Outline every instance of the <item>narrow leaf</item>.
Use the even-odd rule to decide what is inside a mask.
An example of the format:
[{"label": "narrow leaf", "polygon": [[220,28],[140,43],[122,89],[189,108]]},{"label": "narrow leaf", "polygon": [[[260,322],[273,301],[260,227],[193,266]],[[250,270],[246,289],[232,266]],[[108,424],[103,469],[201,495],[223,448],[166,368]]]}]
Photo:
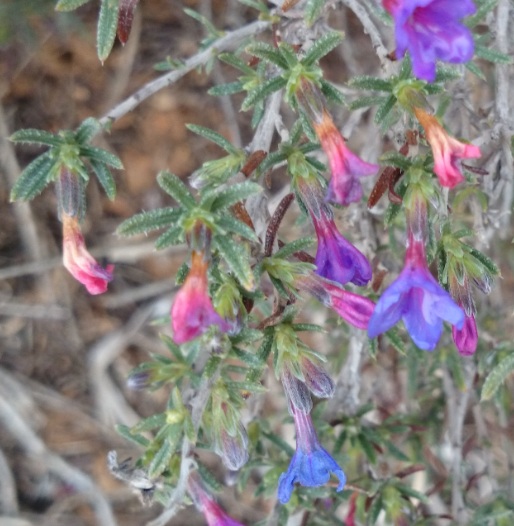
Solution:
[{"label": "narrow leaf", "polygon": [[114,179],[110,171],[104,163],[99,162],[95,160],[90,160],[91,166],[97,178],[104,190],[106,194],[111,201],[115,199],[116,193],[116,187]]},{"label": "narrow leaf", "polygon": [[212,211],[218,211],[222,209],[227,208],[236,203],[244,200],[251,195],[261,192],[262,190],[261,186],[256,183],[249,181],[243,181],[245,182],[235,184],[231,186],[227,186],[217,190],[214,192],[216,196],[210,207]]},{"label": "narrow leaf", "polygon": [[144,448],[148,447],[150,443],[148,439],[139,434],[133,434],[128,426],[120,424],[116,426],[116,430],[122,437],[131,442],[135,444]]},{"label": "narrow leaf", "polygon": [[187,124],[186,127],[191,131],[203,137],[216,144],[229,153],[236,154],[238,153],[238,150],[226,139],[221,135],[213,130],[202,126],[191,124]]},{"label": "narrow leaf", "polygon": [[166,437],[160,449],[154,454],[151,462],[148,468],[148,477],[152,479],[162,474],[167,468],[170,460],[175,450],[176,442],[178,441],[178,437],[174,438],[176,434],[183,434],[180,426],[174,425],[176,426],[172,426],[174,436]]},{"label": "narrow leaf", "polygon": [[271,63],[285,70],[288,68],[288,63],[276,48],[264,42],[256,42],[246,47],[246,52],[254,56]]},{"label": "narrow leaf", "polygon": [[241,107],[242,111],[246,111],[273,93],[283,88],[287,84],[287,80],[281,76],[277,76],[263,83],[258,87],[251,91],[244,100]]},{"label": "narrow leaf", "polygon": [[378,109],[374,119],[377,124],[381,124],[393,108],[395,105],[397,100],[395,96],[392,95],[386,99],[383,104],[380,105]]},{"label": "narrow leaf", "polygon": [[305,56],[301,61],[304,66],[312,66],[314,64],[340,44],[343,38],[342,33],[331,31],[332,32],[326,33],[316,40]]},{"label": "narrow leaf", "polygon": [[93,137],[95,135],[101,130],[101,126],[98,120],[91,117],[84,120],[79,126],[75,132],[75,137],[76,141],[80,144],[85,144],[89,142]]},{"label": "narrow leaf", "polygon": [[352,87],[374,91],[392,92],[393,88],[391,82],[377,77],[365,76],[359,76],[352,78],[349,84]]},{"label": "narrow leaf", "polygon": [[196,204],[196,202],[190,191],[180,179],[175,175],[166,171],[162,171],[157,177],[157,181],[159,185],[165,192],[176,200],[180,204],[189,209],[193,208]]},{"label": "narrow leaf", "polygon": [[216,226],[222,229],[227,232],[231,232],[247,239],[254,242],[258,242],[258,238],[254,231],[247,225],[228,214],[225,214],[216,220]]},{"label": "narrow leaf", "polygon": [[240,92],[244,90],[243,84],[239,81],[218,85],[213,87],[208,90],[208,94],[215,96],[223,96],[235,94]]},{"label": "narrow leaf", "polygon": [[165,232],[156,239],[155,246],[157,250],[160,250],[166,248],[169,246],[176,245],[182,243],[184,239],[184,234],[183,229],[181,225],[177,225],[172,227]]},{"label": "narrow leaf", "polygon": [[60,137],[44,130],[32,129],[22,129],[11,135],[10,140],[17,143],[28,143],[49,146],[59,146],[63,144],[64,140]]},{"label": "narrow leaf", "polygon": [[247,251],[243,249],[240,244],[236,244],[233,240],[228,237],[215,236],[215,244],[220,254],[243,287],[248,290],[253,290],[255,286],[254,277],[249,262]]},{"label": "narrow leaf", "polygon": [[100,10],[97,29],[97,53],[98,57],[103,64],[109,55],[113,46],[116,34],[118,21],[118,0],[102,0]]},{"label": "narrow leaf", "polygon": [[26,167],[15,184],[11,191],[10,198],[11,201],[27,201],[32,199],[41,192],[50,181],[50,176],[55,162],[48,152],[39,156]]},{"label": "narrow leaf", "polygon": [[55,9],[57,10],[55,11],[72,11],[90,1],[91,0],[59,0],[56,5]]},{"label": "narrow leaf", "polygon": [[128,219],[119,225],[116,231],[117,234],[127,236],[144,233],[162,228],[176,223],[183,211],[179,208],[163,208],[161,209],[153,210],[140,213]]},{"label": "narrow leaf", "polygon": [[114,168],[119,169],[123,169],[123,165],[121,161],[117,156],[106,150],[100,148],[89,146],[80,146],[80,155],[88,158],[88,159],[97,161],[108,165]]},{"label": "narrow leaf", "polygon": [[492,370],[489,374],[484,383],[481,394],[481,401],[485,401],[489,400],[494,396],[501,385],[514,370],[514,352],[510,352],[507,356],[500,361]]}]

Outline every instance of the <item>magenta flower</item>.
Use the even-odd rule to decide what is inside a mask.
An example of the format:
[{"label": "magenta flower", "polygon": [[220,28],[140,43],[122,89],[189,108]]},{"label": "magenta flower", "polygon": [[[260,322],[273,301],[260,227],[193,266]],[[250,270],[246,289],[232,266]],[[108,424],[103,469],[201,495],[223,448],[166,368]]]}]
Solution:
[{"label": "magenta flower", "polygon": [[346,483],[346,477],[343,471],[334,459],[320,444],[310,415],[294,409],[292,413],[294,419],[296,431],[296,451],[291,460],[288,470],[280,476],[278,484],[278,500],[283,504],[287,503],[290,499],[295,483],[310,487],[318,487],[327,483],[332,471],[339,480],[337,491],[341,491]]},{"label": "magenta flower", "polygon": [[352,152],[346,145],[344,139],[327,112],[323,111],[321,121],[312,123],[322,146],[328,158],[331,169],[331,177],[326,197],[326,201],[341,205],[347,205],[353,202],[358,202],[362,197],[362,187],[360,181],[361,177],[374,174],[380,169],[378,165],[365,162]]},{"label": "magenta flower", "polygon": [[474,51],[474,45],[472,32],[460,22],[465,17],[475,13],[476,8],[472,0],[383,0],[384,7],[393,17],[395,22],[396,56],[401,59],[407,50],[410,52],[414,75],[429,82],[434,82],[436,74],[436,60],[452,63],[463,63],[468,61],[472,58]]},{"label": "magenta flower", "polygon": [[439,181],[442,186],[452,188],[464,180],[459,164],[459,159],[469,159],[481,157],[481,151],[477,146],[470,144],[463,143],[450,136],[444,129],[436,118],[419,108],[415,108],[414,111],[417,118],[424,129],[426,138],[431,147],[434,159],[434,171],[438,177]]},{"label": "magenta flower", "polygon": [[363,329],[367,329],[369,321],[373,313],[375,306],[374,302],[365,297],[346,290],[337,284],[316,275],[309,275],[305,276],[299,276],[295,281],[295,285],[298,289],[307,291],[311,294],[327,307],[331,308],[341,316],[345,321],[358,328]]},{"label": "magenta flower", "polygon": [[466,315],[462,328],[452,327],[452,333],[453,339],[459,353],[463,356],[470,356],[474,354],[477,348],[478,342],[478,332],[475,318],[473,314],[469,315]]},{"label": "magenta flower", "polygon": [[398,278],[388,287],[379,300],[369,322],[368,329],[369,338],[373,338],[387,331],[402,318],[408,332],[416,345],[423,350],[434,350],[442,333],[443,321],[447,321],[461,330],[464,323],[464,312],[434,278],[427,267],[423,242],[415,239],[411,235],[405,259],[405,266]]},{"label": "magenta flower", "polygon": [[211,299],[208,293],[208,281],[207,274],[208,264],[202,252],[192,251],[192,265],[185,282],[177,294],[171,310],[171,319],[175,343],[180,344],[191,340],[206,332],[211,325],[217,325],[222,332],[226,332],[230,327],[214,309]]},{"label": "magenta flower", "polygon": [[83,236],[77,218],[62,212],[61,217],[63,224],[63,263],[65,267],[72,275],[75,279],[84,285],[89,293],[93,295],[97,295],[106,292],[108,284],[113,278],[112,272],[115,265],[107,265],[105,269],[100,266],[87,250]]},{"label": "magenta flower", "polygon": [[193,473],[189,476],[188,483],[188,491],[197,509],[202,512],[209,526],[243,526],[242,524],[231,517],[226,513],[216,501],[212,495],[210,495],[204,487],[197,473]]}]

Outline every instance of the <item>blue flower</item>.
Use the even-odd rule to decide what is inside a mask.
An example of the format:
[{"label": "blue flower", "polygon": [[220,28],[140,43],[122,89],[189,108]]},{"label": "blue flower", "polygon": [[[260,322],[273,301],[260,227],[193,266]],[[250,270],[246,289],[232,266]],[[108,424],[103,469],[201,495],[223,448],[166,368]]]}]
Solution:
[{"label": "blue flower", "polygon": [[405,267],[398,278],[388,287],[379,300],[369,322],[368,329],[369,338],[373,338],[387,331],[402,318],[408,332],[416,345],[423,350],[434,350],[442,333],[443,321],[447,321],[461,330],[464,323],[464,312],[438,283],[430,273],[426,265],[407,260]]},{"label": "blue flower", "polygon": [[288,470],[280,476],[278,484],[278,498],[283,505],[289,501],[296,482],[304,486],[313,487],[318,487],[327,483],[332,472],[338,477],[339,481],[337,491],[341,491],[346,483],[346,477],[342,469],[327,451],[320,445],[310,416],[298,410],[293,410],[297,436],[297,449],[291,460]]}]

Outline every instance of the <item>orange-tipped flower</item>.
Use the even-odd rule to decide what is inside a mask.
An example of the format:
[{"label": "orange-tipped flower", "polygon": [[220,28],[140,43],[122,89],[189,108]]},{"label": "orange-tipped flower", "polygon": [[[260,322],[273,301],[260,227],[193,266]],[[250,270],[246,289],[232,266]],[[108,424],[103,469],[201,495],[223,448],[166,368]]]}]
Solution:
[{"label": "orange-tipped flower", "polygon": [[326,197],[326,201],[341,205],[347,205],[353,202],[358,202],[362,196],[362,189],[360,178],[374,174],[378,171],[379,165],[365,162],[356,155],[347,147],[344,139],[327,112],[323,111],[321,121],[313,123],[315,131],[328,158],[331,170],[331,177]]},{"label": "orange-tipped flower", "polygon": [[481,155],[480,149],[475,145],[462,143],[449,135],[434,116],[429,114],[420,108],[414,108],[414,112],[418,120],[424,129],[426,138],[432,149],[434,160],[434,171],[438,177],[442,186],[452,188],[464,180],[458,164],[459,159],[464,159],[479,158]]},{"label": "orange-tipped flower", "polygon": [[103,293],[107,290],[107,285],[112,279],[112,272],[115,265],[108,265],[105,269],[100,266],[87,250],[83,236],[77,218],[63,213],[62,215],[63,229],[63,261],[64,265],[74,278],[84,285],[90,294],[95,295]]},{"label": "orange-tipped flower", "polygon": [[203,334],[212,325],[218,325],[222,331],[228,330],[228,325],[214,309],[208,290],[208,261],[205,257],[203,252],[192,250],[192,265],[185,282],[177,294],[171,310],[172,327],[174,332],[174,341],[179,344],[189,341]]}]

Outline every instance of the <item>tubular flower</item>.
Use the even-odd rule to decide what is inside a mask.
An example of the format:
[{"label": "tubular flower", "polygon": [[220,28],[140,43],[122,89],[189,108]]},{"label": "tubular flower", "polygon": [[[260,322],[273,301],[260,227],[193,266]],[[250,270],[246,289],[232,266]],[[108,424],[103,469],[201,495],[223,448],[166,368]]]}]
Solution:
[{"label": "tubular flower", "polygon": [[209,526],[243,526],[242,524],[228,515],[215,500],[214,497],[207,492],[196,473],[192,473],[189,477],[188,482],[188,492],[198,510],[202,512]]},{"label": "tubular flower", "polygon": [[[423,350],[434,350],[442,333],[444,319],[461,330],[464,323],[464,312],[432,276],[427,266],[422,232],[423,228],[413,222],[408,212],[407,219],[409,242],[405,258],[404,268],[397,279],[389,286],[378,301],[368,326],[368,336],[373,338],[388,330],[402,318],[407,330],[416,345]],[[426,216],[426,209],[421,215],[424,224]],[[420,215],[418,210],[415,214]]]},{"label": "tubular flower", "polygon": [[378,165],[365,162],[356,155],[347,147],[344,139],[327,112],[323,111],[321,121],[313,123],[315,131],[328,158],[331,170],[331,178],[326,196],[326,200],[335,204],[344,205],[360,201],[362,197],[362,188],[359,178],[374,174],[380,169]]},{"label": "tubular flower", "polygon": [[316,273],[325,278],[339,283],[343,285],[350,282],[360,286],[367,284],[372,276],[372,270],[367,258],[344,237],[340,234],[334,221],[331,209],[323,202],[321,194],[321,187],[317,181],[313,180],[308,182],[304,180],[299,180],[296,185],[307,208],[313,222],[318,241],[315,263],[317,267]]},{"label": "tubular flower", "polygon": [[113,279],[112,272],[115,265],[108,265],[103,269],[90,254],[87,249],[85,243],[78,221],[76,217],[61,213],[61,218],[63,225],[63,263],[65,267],[72,275],[75,279],[84,285],[89,293],[93,295],[97,295],[106,292],[108,283]]},{"label": "tubular flower", "polygon": [[343,471],[334,459],[320,444],[310,415],[299,411],[292,411],[296,430],[296,451],[291,460],[288,470],[280,476],[278,484],[278,497],[281,503],[285,504],[289,501],[296,482],[304,486],[318,487],[328,483],[331,471],[338,477],[339,481],[337,491],[341,491],[345,485],[346,477]]},{"label": "tubular flower", "polygon": [[478,332],[475,318],[473,314],[469,315],[466,315],[462,328],[452,327],[452,334],[455,345],[459,353],[463,356],[470,356],[474,354],[477,348],[478,342]]},{"label": "tubular flower", "polygon": [[204,253],[193,250],[191,268],[185,282],[177,294],[171,310],[171,317],[175,343],[180,344],[191,340],[203,334],[212,325],[217,325],[221,331],[226,332],[228,328],[227,324],[214,309],[208,293],[208,279],[207,275],[208,261],[204,258]]},{"label": "tubular flower", "polygon": [[434,171],[438,177],[442,186],[452,188],[464,180],[463,176],[458,165],[458,159],[465,159],[479,158],[481,155],[480,149],[475,145],[462,143],[449,135],[434,116],[429,114],[420,108],[415,108],[414,111],[418,120],[423,127],[425,131],[426,138],[431,147],[434,159]]},{"label": "tubular flower", "polygon": [[327,307],[331,308],[341,316],[345,321],[358,328],[363,329],[367,329],[370,318],[374,311],[375,305],[370,299],[352,292],[346,290],[337,284],[316,275],[303,275],[296,278],[295,284],[298,289],[303,290],[311,294]]},{"label": "tubular flower", "polygon": [[474,43],[471,31],[461,23],[462,19],[474,13],[476,8],[472,0],[383,0],[384,7],[393,17],[395,22],[396,56],[401,59],[407,50],[410,52],[414,75],[429,82],[434,82],[436,74],[436,60],[452,63],[463,63],[468,61],[472,58],[474,51]]}]

